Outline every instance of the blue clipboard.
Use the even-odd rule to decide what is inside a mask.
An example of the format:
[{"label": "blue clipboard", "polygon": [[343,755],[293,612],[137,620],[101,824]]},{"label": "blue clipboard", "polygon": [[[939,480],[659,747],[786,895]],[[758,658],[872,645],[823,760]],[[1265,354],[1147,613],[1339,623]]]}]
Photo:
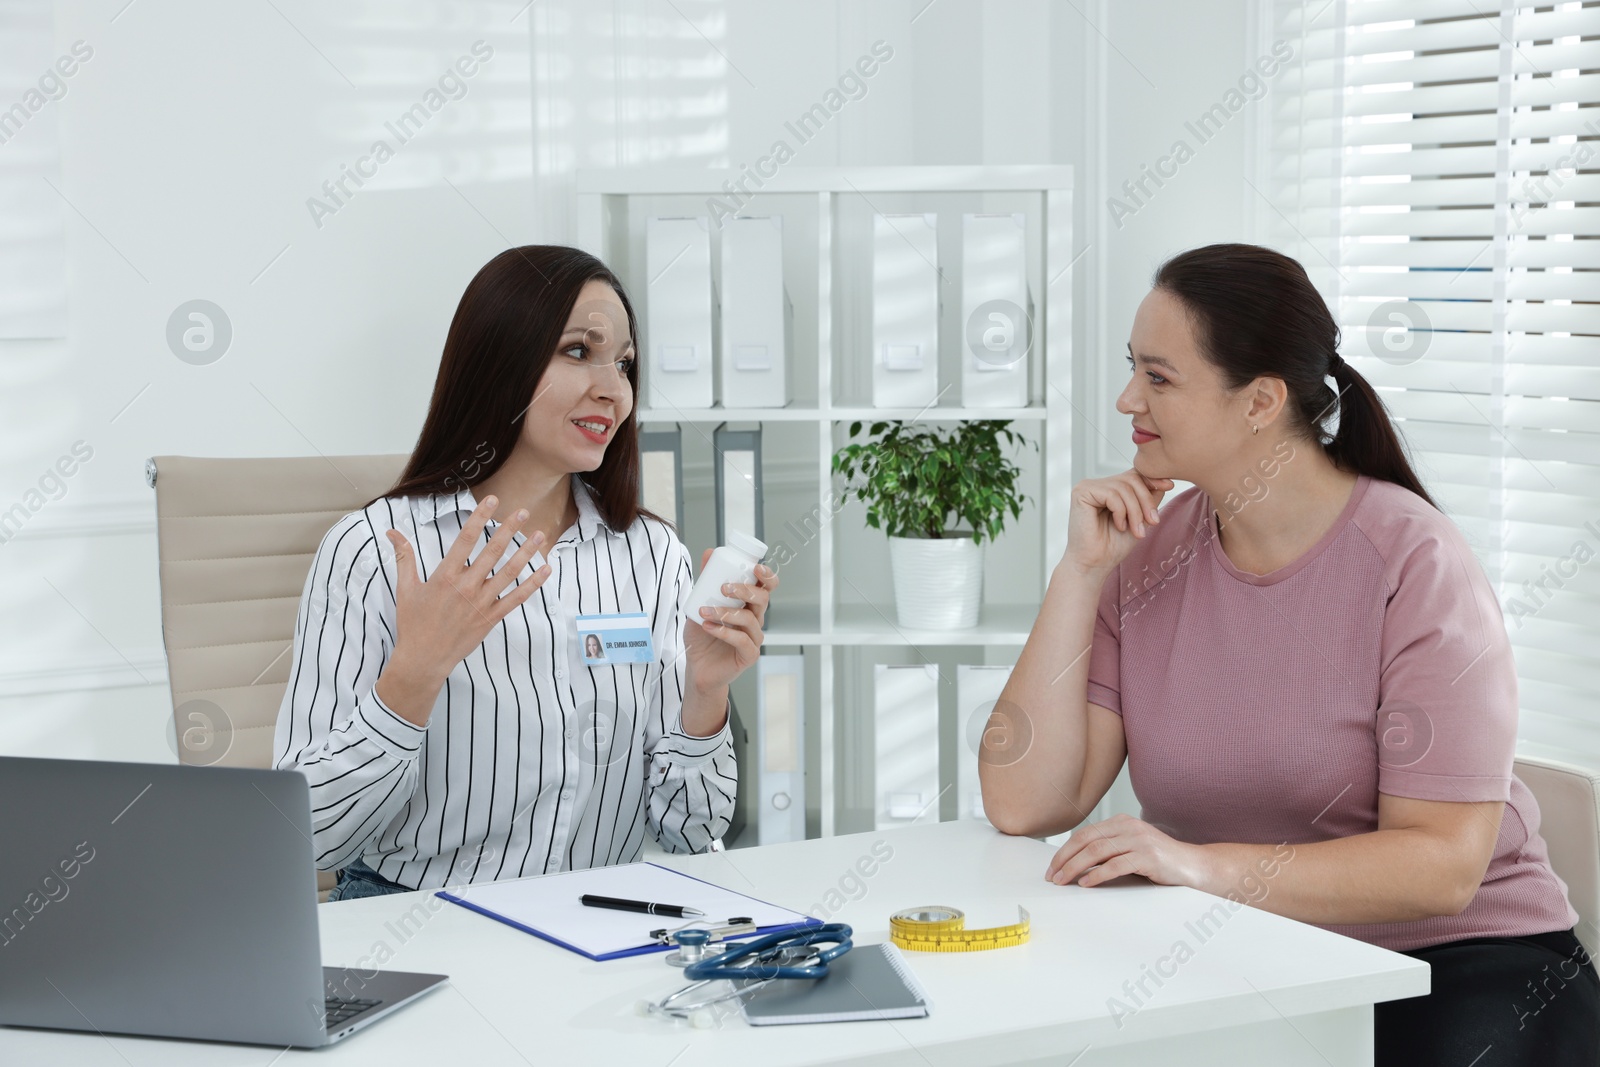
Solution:
[{"label": "blue clipboard", "polygon": [[[595,961],[602,961],[667,951],[673,946],[650,942],[633,947],[600,953],[592,953],[547,930],[446,890],[437,890],[436,896]],[[787,911],[791,910],[726,888],[674,869],[646,861],[644,865],[714,888],[723,893],[731,893],[752,903]],[[753,937],[775,932],[797,930],[822,924],[822,920],[805,915],[801,921],[758,925],[756,932],[745,936]],[[677,926],[682,920],[652,915],[648,920],[654,926]],[[708,914],[706,922],[720,924],[722,917]],[[538,877],[514,880],[520,882],[542,881]],[[616,868],[594,868],[600,872]],[[509,885],[514,883],[490,883],[494,885]]]}]

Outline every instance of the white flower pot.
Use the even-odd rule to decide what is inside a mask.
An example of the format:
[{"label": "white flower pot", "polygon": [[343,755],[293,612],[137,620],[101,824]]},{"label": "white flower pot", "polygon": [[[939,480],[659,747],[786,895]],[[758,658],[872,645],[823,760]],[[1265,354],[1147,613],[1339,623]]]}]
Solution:
[{"label": "white flower pot", "polygon": [[982,590],[984,546],[974,542],[968,530],[957,537],[925,538],[889,537],[893,583],[899,625],[906,628],[929,629],[960,629],[974,627],[978,621]]}]

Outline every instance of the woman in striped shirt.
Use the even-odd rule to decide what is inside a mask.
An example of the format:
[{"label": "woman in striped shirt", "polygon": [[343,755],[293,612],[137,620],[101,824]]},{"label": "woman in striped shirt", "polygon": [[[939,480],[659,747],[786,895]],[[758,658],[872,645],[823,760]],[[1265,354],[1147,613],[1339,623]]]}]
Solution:
[{"label": "woman in striped shirt", "polygon": [[[276,726],[276,767],[298,769],[310,780],[317,865],[342,872],[333,900],[633,861],[647,831],[671,852],[702,851],[727,830],[734,805],[736,771],[727,721],[728,683],[756,660],[775,572],[759,567],[755,583],[722,587],[745,605],[683,617],[692,578],[687,550],[667,523],[638,507],[640,465],[633,409],[637,372],[634,313],[618,279],[597,259],[573,248],[526,245],[495,256],[470,283],[452,320],[425,425],[404,474],[387,494],[334,524],[313,561],[298,617],[291,675]],[[591,666],[586,637],[608,629],[608,615],[638,641],[638,662],[614,653]]]}]

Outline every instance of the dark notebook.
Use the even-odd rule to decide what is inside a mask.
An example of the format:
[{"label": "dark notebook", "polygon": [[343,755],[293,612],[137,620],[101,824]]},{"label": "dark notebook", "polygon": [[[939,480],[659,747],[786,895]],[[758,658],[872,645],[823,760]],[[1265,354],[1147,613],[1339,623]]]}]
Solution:
[{"label": "dark notebook", "polygon": [[870,1020],[924,1017],[929,1013],[929,1001],[909,969],[898,947],[891,943],[855,947],[829,964],[828,974],[822,979],[782,979],[770,983],[747,998],[742,1012],[750,1025]]}]

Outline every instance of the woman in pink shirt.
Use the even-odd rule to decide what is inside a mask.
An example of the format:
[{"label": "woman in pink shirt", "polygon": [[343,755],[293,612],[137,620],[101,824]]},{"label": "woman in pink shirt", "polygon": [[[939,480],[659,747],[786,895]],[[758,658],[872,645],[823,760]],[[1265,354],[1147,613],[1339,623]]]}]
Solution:
[{"label": "woman in pink shirt", "polygon": [[[1512,773],[1517,711],[1516,671],[1497,599],[1467,542],[1420,485],[1374,388],[1337,354],[1337,324],[1297,261],[1253,245],[1215,245],[1181,254],[1162,266],[1135,317],[1128,346],[1133,375],[1117,406],[1133,420],[1134,469],[1073,488],[1067,552],[1055,569],[1036,624],[996,708],[980,763],[985,813],[1002,832],[1045,837],[1079,826],[1106,793],[1126,759],[1142,817],[1117,816],[1073,834],[1044,872],[1051,881],[1091,886],[1127,874],[1198,888],[1426,960],[1433,970],[1430,995],[1376,1005],[1377,1064],[1595,1063],[1600,1046],[1600,977],[1572,931],[1577,917],[1549,864],[1534,797]],[[1157,510],[1177,478],[1195,485]]]}]

